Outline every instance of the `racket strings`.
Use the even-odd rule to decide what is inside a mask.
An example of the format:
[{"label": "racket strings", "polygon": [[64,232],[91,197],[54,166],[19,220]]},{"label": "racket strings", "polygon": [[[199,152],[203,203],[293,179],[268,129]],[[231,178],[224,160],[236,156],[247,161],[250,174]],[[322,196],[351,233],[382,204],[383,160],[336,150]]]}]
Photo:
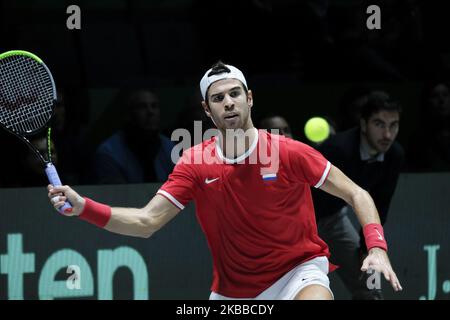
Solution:
[{"label": "racket strings", "polygon": [[12,56],[0,60],[0,121],[5,127],[18,133],[30,133],[44,126],[51,116],[54,99],[54,86],[50,75],[44,65],[30,58],[21,56]]}]

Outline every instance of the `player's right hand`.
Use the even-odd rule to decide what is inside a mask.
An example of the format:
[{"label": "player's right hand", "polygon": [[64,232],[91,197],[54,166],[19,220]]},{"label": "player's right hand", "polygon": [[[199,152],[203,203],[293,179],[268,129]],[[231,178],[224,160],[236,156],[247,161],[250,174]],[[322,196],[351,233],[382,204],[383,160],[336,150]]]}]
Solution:
[{"label": "player's right hand", "polygon": [[392,286],[395,291],[399,291],[403,290],[403,289],[391,265],[386,251],[378,247],[374,247],[369,250],[368,256],[364,259],[363,264],[360,271],[366,272],[370,269],[372,269],[383,274],[386,280],[390,282]]},{"label": "player's right hand", "polygon": [[67,210],[66,212],[62,212],[63,215],[68,216],[76,216],[80,215],[84,208],[85,204],[85,199],[72,189],[68,186],[64,186],[54,187],[53,185],[49,184],[47,188],[48,190],[48,195],[50,202],[56,210],[63,206],[68,199],[72,206],[72,210]]}]

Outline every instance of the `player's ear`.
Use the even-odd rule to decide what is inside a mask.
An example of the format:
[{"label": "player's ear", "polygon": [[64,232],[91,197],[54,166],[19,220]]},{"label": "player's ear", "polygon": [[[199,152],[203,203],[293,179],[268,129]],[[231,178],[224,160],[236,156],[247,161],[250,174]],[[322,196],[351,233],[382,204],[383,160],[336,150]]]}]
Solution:
[{"label": "player's ear", "polygon": [[205,101],[202,101],[201,103],[203,108],[205,112],[208,117],[211,117],[210,109],[208,105]]},{"label": "player's ear", "polygon": [[253,106],[253,98],[252,91],[250,90],[248,90],[247,95],[247,102],[250,108]]}]

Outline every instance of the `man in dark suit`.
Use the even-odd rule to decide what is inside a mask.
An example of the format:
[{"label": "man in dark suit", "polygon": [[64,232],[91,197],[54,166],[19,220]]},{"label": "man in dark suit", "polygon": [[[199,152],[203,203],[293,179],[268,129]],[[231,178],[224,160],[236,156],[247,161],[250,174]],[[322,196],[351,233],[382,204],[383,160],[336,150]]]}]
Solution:
[{"label": "man in dark suit", "polygon": [[[395,141],[398,133],[401,108],[398,102],[394,101],[385,92],[375,91],[368,95],[366,102],[363,106],[359,126],[338,134],[330,138],[317,148],[332,164],[338,167],[352,180],[370,193],[379,212],[382,226],[386,221],[390,203],[396,187],[400,171],[404,161],[404,154],[403,149],[399,143]],[[319,235],[326,241],[330,248],[332,262],[340,266],[337,272],[352,295],[352,299],[383,299],[381,288],[368,289],[366,275],[360,272],[362,258],[367,253],[362,235],[354,227],[348,215],[350,209],[344,201],[325,193],[313,192],[314,203],[318,224]]]}]

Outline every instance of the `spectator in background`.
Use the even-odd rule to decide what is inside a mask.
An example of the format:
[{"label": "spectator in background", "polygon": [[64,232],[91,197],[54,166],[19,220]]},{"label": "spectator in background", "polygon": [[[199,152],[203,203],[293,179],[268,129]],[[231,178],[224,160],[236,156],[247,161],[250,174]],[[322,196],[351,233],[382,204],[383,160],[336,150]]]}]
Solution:
[{"label": "spectator in background", "polygon": [[450,171],[450,87],[449,83],[443,82],[435,82],[426,85],[423,90],[420,114],[420,123],[417,131],[413,133],[408,150],[408,169],[412,171]]},{"label": "spectator in background", "polygon": [[165,181],[172,170],[174,165],[171,159],[171,150],[174,145],[170,139],[160,133],[160,109],[158,97],[152,91],[145,89],[139,90],[124,90],[118,94],[116,103],[120,105],[125,122],[122,128],[102,143],[96,150],[93,163],[96,183],[107,184],[136,183]]},{"label": "spectator in background", "polygon": [[[404,157],[403,150],[399,143],[395,141],[398,133],[401,108],[398,102],[394,101],[384,92],[371,92],[361,110],[360,126],[335,135],[316,148],[334,165],[338,167],[352,180],[370,193],[379,211],[381,224],[385,224],[391,199],[394,193]],[[366,252],[365,244],[359,240],[364,239],[353,226],[349,218],[346,202],[313,190],[313,196],[318,224],[319,235],[326,241],[330,248],[332,262],[340,266],[337,272],[352,295],[353,299],[383,299],[381,290],[371,290],[367,288],[365,275],[360,272],[361,262]]]},{"label": "spectator in background", "polygon": [[292,131],[288,123],[284,117],[276,115],[270,115],[260,120],[259,128],[260,127],[261,129],[265,129],[269,131],[272,129],[277,129],[279,130],[279,134],[285,136],[289,138],[293,138]]}]

